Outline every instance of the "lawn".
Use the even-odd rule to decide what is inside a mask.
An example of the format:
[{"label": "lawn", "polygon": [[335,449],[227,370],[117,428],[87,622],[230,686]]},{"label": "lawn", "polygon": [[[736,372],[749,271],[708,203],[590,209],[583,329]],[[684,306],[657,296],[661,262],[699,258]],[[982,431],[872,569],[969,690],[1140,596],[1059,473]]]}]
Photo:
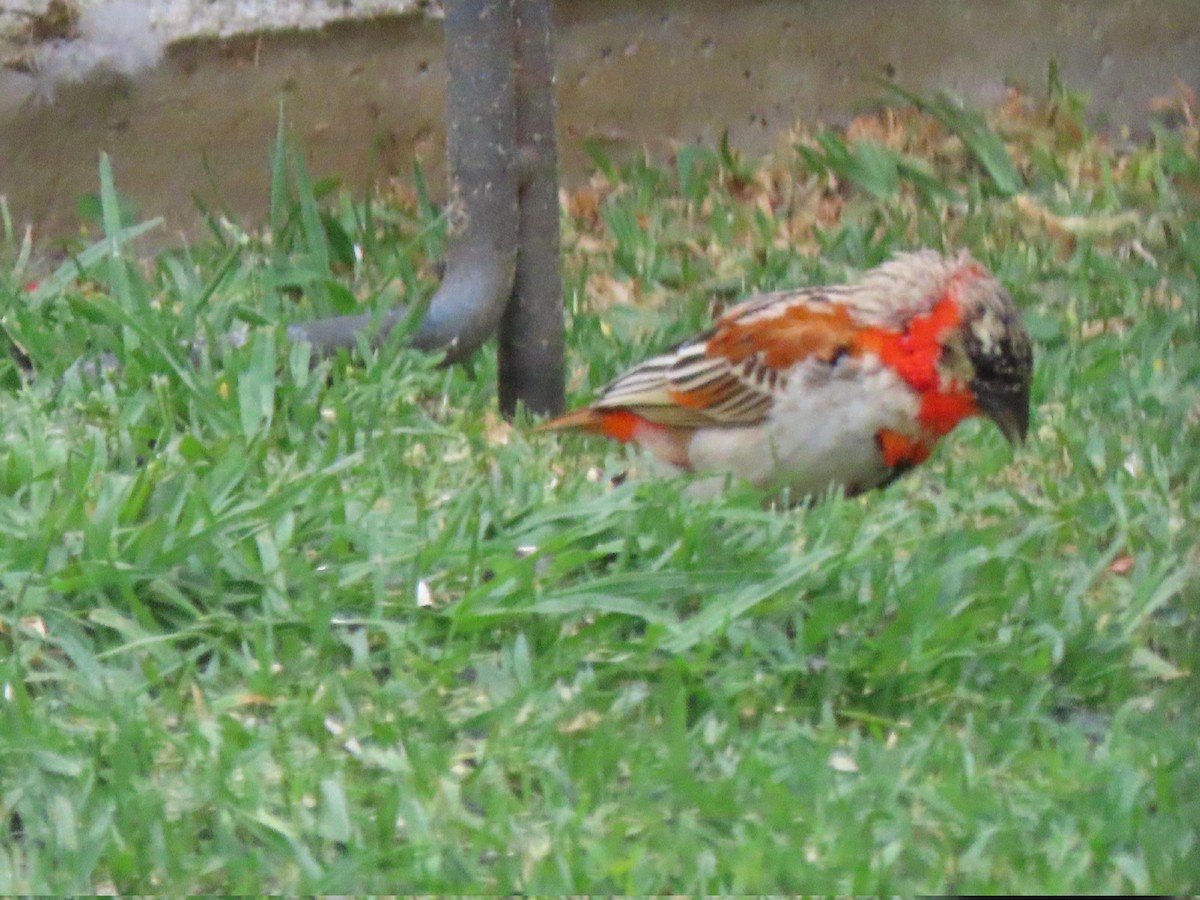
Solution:
[{"label": "lawn", "polygon": [[840,130],[798,126],[787,150],[748,160],[723,147],[681,148],[672,160],[617,165],[597,154],[594,177],[564,193],[563,250],[570,397],[581,402],[625,365],[682,337],[746,292],[848,277],[907,247],[967,248],[1011,288],[1037,346],[1030,442],[1014,453],[987,422],[961,426],[920,470],[884,491],[781,511],[744,488],[702,503],[616,445],[530,433],[528,418],[506,424],[495,413],[495,361],[486,349],[469,372],[404,349],[401,335],[380,352],[319,362],[286,340],[287,322],[431,295],[446,225],[416,172],[363,205],[310,174],[282,140],[275,151],[270,223],[252,230],[207,209],[208,239],[138,259],[135,222],[102,160],[90,234],[56,271],[5,215],[0,290],[0,893],[653,892],[1018,893],[1200,891],[1200,217],[1200,133],[1185,95],[1144,140],[1092,132],[1079,98],[1055,85],[1033,98],[1016,94],[987,117],[943,99],[899,96]]}]

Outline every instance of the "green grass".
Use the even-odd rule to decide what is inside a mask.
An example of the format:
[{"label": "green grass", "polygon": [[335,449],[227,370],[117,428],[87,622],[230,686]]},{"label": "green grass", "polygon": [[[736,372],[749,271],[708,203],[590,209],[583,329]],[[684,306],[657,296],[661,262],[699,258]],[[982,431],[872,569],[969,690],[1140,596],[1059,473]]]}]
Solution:
[{"label": "green grass", "polygon": [[631,361],[684,335],[741,293],[851,275],[903,247],[967,247],[1011,286],[1037,343],[1032,440],[1014,455],[985,423],[962,426],[921,470],[886,491],[779,512],[743,489],[702,504],[609,444],[539,436],[497,420],[490,353],[468,374],[392,345],[361,363],[340,356],[312,368],[282,337],[287,321],[430,294],[445,227],[418,181],[365,208],[312,180],[280,141],[268,233],[244,232],[212,215],[209,241],[135,263],[107,164],[100,169],[103,240],[27,291],[32,254],[9,223],[0,286],[0,418],[0,893],[415,892],[1193,892],[1200,888],[1200,711],[1200,568],[1199,133],[1182,127],[1119,150],[1083,127],[1077,100],[1057,90],[1045,104],[1015,103],[989,120],[940,98],[797,139],[797,150],[769,160],[741,160],[726,147],[686,149],[667,165],[599,163],[596,177],[570,196],[563,234],[572,396],[581,399]]}]

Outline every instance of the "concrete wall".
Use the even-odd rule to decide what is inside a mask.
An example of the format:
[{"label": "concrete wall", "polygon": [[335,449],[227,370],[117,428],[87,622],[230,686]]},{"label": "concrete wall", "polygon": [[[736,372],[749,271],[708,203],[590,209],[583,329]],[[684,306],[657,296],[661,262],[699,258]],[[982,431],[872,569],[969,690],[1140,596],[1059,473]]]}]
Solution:
[{"label": "concrete wall", "polygon": [[[227,37],[246,33],[276,30],[317,28],[334,21],[343,21],[404,13],[429,4],[420,0],[138,0],[153,27],[168,42],[201,37]],[[50,0],[4,0],[0,15],[0,39],[18,41],[31,15],[43,15]],[[69,0],[82,11],[109,5],[113,0]]]},{"label": "concrete wall", "polygon": [[[751,153],[769,150],[796,121],[840,121],[881,95],[880,76],[918,93],[948,89],[983,108],[1002,99],[1009,83],[1044,92],[1048,60],[1054,58],[1068,87],[1090,93],[1097,122],[1144,129],[1151,100],[1177,92],[1180,82],[1200,92],[1200,0],[627,0],[556,0],[559,124],[563,180],[569,183],[588,171],[587,142],[620,159],[645,149],[662,158],[681,143],[715,144],[726,129],[734,146]],[[0,188],[19,222],[31,222],[40,237],[77,233],[77,198],[95,190],[98,151],[110,153],[120,188],[144,215],[166,215],[170,226],[163,240],[177,240],[173,230],[198,231],[193,195],[250,223],[262,217],[268,192],[268,161],[281,99],[285,99],[289,125],[316,176],[337,175],[358,189],[372,176],[410,173],[414,158],[423,159],[435,190],[441,184],[443,65],[440,22],[430,16],[410,15],[253,37],[175,42],[155,67],[120,81],[82,80],[39,100],[29,76],[0,70]],[[288,8],[285,3],[219,1],[222,8]],[[310,0],[310,14],[344,4]],[[145,0],[162,8],[182,8],[184,0]],[[201,12],[219,2],[188,0]],[[370,0],[353,0],[356,11],[367,10]]]}]

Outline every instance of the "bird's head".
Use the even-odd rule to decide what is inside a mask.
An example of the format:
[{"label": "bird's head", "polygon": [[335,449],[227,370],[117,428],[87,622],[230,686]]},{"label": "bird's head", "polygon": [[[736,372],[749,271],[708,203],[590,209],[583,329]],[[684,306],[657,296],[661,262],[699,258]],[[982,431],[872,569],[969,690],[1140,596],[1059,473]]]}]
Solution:
[{"label": "bird's head", "polygon": [[976,264],[964,258],[960,260],[951,290],[956,294],[960,318],[957,326],[945,334],[937,368],[940,376],[968,385],[980,413],[993,421],[1012,445],[1022,443],[1028,430],[1033,349],[1012,298],[996,279]]}]

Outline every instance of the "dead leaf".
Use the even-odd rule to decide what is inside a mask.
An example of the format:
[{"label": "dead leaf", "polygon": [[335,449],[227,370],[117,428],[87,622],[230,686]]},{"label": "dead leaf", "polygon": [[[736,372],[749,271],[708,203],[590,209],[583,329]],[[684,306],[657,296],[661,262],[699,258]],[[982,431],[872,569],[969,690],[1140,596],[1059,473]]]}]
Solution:
[{"label": "dead leaf", "polygon": [[237,696],[234,704],[236,707],[251,706],[268,706],[273,705],[274,699],[261,694],[250,692],[246,692]]},{"label": "dead leaf", "polygon": [[430,608],[434,605],[431,590],[426,580],[419,579],[416,589],[416,604],[418,608]]},{"label": "dead leaf", "polygon": [[1132,555],[1125,555],[1117,557],[1110,565],[1108,570],[1115,575],[1124,575],[1131,571],[1134,565],[1135,559]]},{"label": "dead leaf", "polygon": [[830,755],[828,762],[829,767],[839,772],[848,773],[855,773],[859,771],[858,765],[850,755],[842,751],[836,751]]},{"label": "dead leaf", "polygon": [[559,733],[570,734],[588,731],[595,727],[603,718],[599,712],[590,709],[583,711],[568,721],[559,725],[557,729]]}]

